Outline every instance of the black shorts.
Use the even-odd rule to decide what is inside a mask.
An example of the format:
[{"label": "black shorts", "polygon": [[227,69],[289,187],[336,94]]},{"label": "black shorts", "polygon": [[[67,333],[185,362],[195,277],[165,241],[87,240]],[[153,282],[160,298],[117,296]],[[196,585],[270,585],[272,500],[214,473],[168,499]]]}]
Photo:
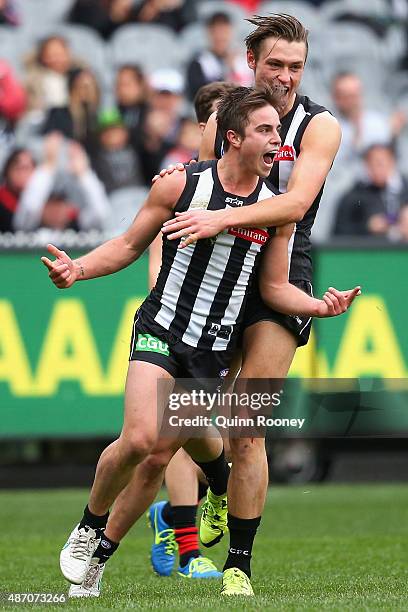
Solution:
[{"label": "black shorts", "polygon": [[[262,300],[257,284],[252,289],[247,301],[244,316],[243,328],[244,330],[248,327],[260,321],[270,321],[282,326],[293,334],[296,338],[298,342],[298,346],[302,346],[306,345],[309,339],[313,317],[286,315],[278,312],[268,307]],[[309,295],[313,295],[313,291],[312,284],[308,281],[299,280],[291,283]]]},{"label": "black shorts", "polygon": [[179,379],[195,379],[188,386],[190,390],[194,388],[203,388],[208,391],[215,390],[220,386],[227,375],[234,352],[232,349],[217,351],[198,349],[183,342],[154,321],[145,313],[139,310],[135,315],[131,343],[129,361],[137,360],[151,363],[163,368],[172,376]]}]

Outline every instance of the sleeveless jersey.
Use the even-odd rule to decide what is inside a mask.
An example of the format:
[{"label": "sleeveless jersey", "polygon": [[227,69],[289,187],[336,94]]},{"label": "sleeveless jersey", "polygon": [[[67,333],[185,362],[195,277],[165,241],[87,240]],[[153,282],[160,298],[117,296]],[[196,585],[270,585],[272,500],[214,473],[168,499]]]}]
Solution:
[{"label": "sleeveless jersey", "polygon": [[[177,249],[180,240],[169,240],[164,235],[161,269],[155,286],[139,310],[183,342],[193,347],[218,351],[232,348],[236,343],[251,279],[262,247],[269,239],[268,229],[232,228],[211,239],[202,240],[181,250]],[[254,192],[246,198],[224,191],[218,176],[216,159],[197,163],[187,167],[186,186],[175,207],[175,213],[195,208],[217,210],[229,207],[246,206],[275,195],[277,191],[260,178]]]},{"label": "sleeveless jersey", "polygon": [[[285,193],[293,167],[300,153],[301,140],[306,129],[312,118],[316,115],[326,111],[326,108],[315,103],[306,96],[296,95],[295,103],[290,112],[281,119],[281,133],[282,145],[275,158],[268,181],[281,193]],[[289,243],[289,281],[305,280],[310,281],[312,277],[311,245],[310,238],[311,231],[319,206],[323,191],[323,187],[301,221],[296,224],[294,232]],[[223,153],[223,145],[221,135],[217,129],[214,151],[216,157],[220,158]]]}]

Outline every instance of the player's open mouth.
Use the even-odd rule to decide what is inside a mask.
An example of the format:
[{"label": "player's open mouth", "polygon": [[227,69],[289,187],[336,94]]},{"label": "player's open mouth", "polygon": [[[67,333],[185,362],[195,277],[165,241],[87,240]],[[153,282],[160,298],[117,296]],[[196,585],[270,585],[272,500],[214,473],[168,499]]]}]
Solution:
[{"label": "player's open mouth", "polygon": [[264,154],[263,157],[264,162],[268,165],[272,165],[273,163],[274,158],[278,150],[279,149],[273,149]]}]

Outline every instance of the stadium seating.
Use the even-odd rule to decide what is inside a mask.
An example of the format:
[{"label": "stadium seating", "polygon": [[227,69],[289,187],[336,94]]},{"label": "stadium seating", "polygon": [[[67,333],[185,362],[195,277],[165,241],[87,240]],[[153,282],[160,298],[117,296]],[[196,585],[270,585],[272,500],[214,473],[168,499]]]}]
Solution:
[{"label": "stadium seating", "polygon": [[137,63],[144,67],[146,72],[152,71],[159,68],[168,67],[176,68],[181,66],[184,59],[182,50],[173,32],[164,26],[135,24],[122,26],[113,36],[109,48],[109,56],[115,66],[125,63]]},{"label": "stadium seating", "polygon": [[258,9],[257,13],[261,15],[265,15],[273,13],[283,13],[292,15],[299,19],[309,30],[318,29],[320,22],[320,16],[316,9],[306,2],[302,2],[301,0],[275,0],[267,2],[263,2]]},{"label": "stadium seating", "polygon": [[338,16],[346,13],[358,15],[365,15],[373,17],[387,17],[390,13],[390,4],[385,0],[371,0],[368,2],[365,0],[332,0],[329,2],[323,2],[320,11],[322,19],[328,21],[335,20]]},{"label": "stadium seating", "polygon": [[24,0],[18,3],[18,6],[21,17],[22,25],[24,29],[29,29],[34,30],[43,28],[44,23],[62,23],[67,15],[70,9],[73,4],[74,0]]},{"label": "stadium seating", "polygon": [[220,12],[225,12],[230,16],[234,24],[238,24],[244,20],[247,16],[246,11],[238,5],[236,4],[225,2],[216,2],[209,0],[200,0],[197,4],[198,16],[201,21],[206,21],[213,13]]},{"label": "stadium seating", "polygon": [[112,237],[121,233],[127,229],[131,224],[135,216],[141,207],[148,193],[148,189],[144,187],[131,187],[116,190],[110,194],[111,211],[111,215],[106,225],[107,235]]},{"label": "stadium seating", "polygon": [[18,39],[18,30],[7,26],[0,26],[0,58],[7,60],[16,71],[21,75],[22,71],[22,66],[16,53],[17,44],[16,43]]}]

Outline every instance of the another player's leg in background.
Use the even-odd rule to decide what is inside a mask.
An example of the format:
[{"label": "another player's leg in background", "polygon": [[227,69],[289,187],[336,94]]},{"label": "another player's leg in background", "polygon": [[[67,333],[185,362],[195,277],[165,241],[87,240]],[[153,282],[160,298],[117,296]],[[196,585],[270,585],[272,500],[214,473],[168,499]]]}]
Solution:
[{"label": "another player's leg in background", "polygon": [[[257,529],[260,523],[266,497],[268,484],[268,469],[264,438],[230,438],[232,465],[228,486],[228,525],[230,533],[230,545],[226,562],[224,566],[223,587],[222,593],[226,595],[244,594],[249,595],[253,594],[250,582],[252,548]],[[297,340],[289,331],[272,322],[262,321],[247,328],[244,335],[243,352],[243,365],[238,379],[254,379],[259,378],[282,379],[286,377],[297,347]]]},{"label": "another player's leg in background", "polygon": [[[161,559],[166,559],[160,553],[160,544],[156,544],[160,539],[156,526],[157,520],[161,521],[163,527],[174,529],[174,534],[179,553],[179,569],[184,572],[191,559],[201,557],[196,522],[199,501],[205,494],[208,487],[203,473],[184,450],[180,449],[174,456],[167,467],[165,474],[165,482],[168,493],[168,502],[158,502],[149,509],[149,521],[152,528],[155,540],[152,546],[152,564],[155,571],[160,575],[167,575],[165,566],[161,563]],[[202,577],[197,572],[192,577]]]},{"label": "another player's leg in background", "polygon": [[[132,477],[135,467],[146,458],[157,442],[158,428],[158,421],[168,402],[168,397],[174,385],[173,379],[167,371],[155,365],[139,361],[130,361],[125,391],[124,423],[120,437],[104,450],[99,460],[89,500],[80,523],[72,532],[60,555],[60,566],[65,578],[74,584],[81,584],[85,578],[94,552],[100,538],[100,530],[105,528],[110,508],[119,494],[126,486]],[[164,380],[165,384],[160,385],[161,391],[158,396],[158,379]]]}]

